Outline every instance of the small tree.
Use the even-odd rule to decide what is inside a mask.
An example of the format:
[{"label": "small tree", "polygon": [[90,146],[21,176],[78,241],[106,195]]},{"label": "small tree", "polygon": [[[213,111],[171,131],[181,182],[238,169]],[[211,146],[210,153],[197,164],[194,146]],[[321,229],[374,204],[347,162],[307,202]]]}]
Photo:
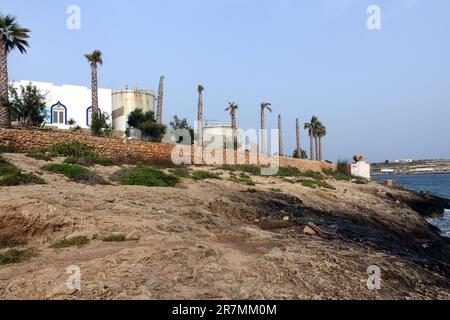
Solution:
[{"label": "small tree", "polygon": [[138,129],[141,131],[143,138],[155,142],[160,142],[166,130],[165,126],[157,123],[154,112],[152,111],[145,112],[141,109],[137,109],[130,113],[127,122],[128,126],[134,128]]},{"label": "small tree", "polygon": [[194,130],[189,124],[186,118],[182,119],[175,115],[172,122],[170,122],[171,129],[174,131],[179,130],[184,130],[182,129],[189,131],[190,137],[191,137],[191,141],[183,141],[183,137],[179,137],[177,142],[176,143],[185,145],[194,144],[195,141],[194,138],[195,131]]},{"label": "small tree", "polygon": [[307,159],[308,157],[306,151],[303,149],[301,149],[301,153],[300,155],[297,149],[295,150],[294,150],[293,154],[293,158],[302,159]]},{"label": "small tree", "polygon": [[34,126],[38,127],[43,126],[45,119],[45,111],[46,107],[45,98],[35,86],[34,87],[31,83],[25,86],[20,86],[19,90],[11,86],[9,88],[11,100],[7,104],[12,121],[16,121],[23,126]]},{"label": "small tree", "polygon": [[91,128],[91,132],[93,136],[110,136],[112,132],[112,127],[109,121],[110,117],[107,113],[95,113],[97,114],[93,114],[92,119]]}]

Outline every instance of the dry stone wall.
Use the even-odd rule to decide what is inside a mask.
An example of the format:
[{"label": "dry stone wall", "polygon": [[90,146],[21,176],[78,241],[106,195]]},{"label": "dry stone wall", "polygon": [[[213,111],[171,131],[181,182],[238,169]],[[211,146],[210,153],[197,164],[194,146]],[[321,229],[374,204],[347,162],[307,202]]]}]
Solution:
[{"label": "dry stone wall", "polygon": [[0,129],[0,144],[12,147],[21,152],[27,152],[52,145],[59,142],[79,141],[92,147],[101,155],[106,158],[111,159],[130,164],[141,161],[157,164],[163,164],[172,163],[172,153],[178,155],[186,161],[195,164],[203,164],[219,165],[224,163],[233,164],[236,159],[239,164],[278,165],[285,167],[295,167],[302,171],[320,171],[326,169],[335,169],[336,166],[323,162],[304,160],[282,157],[278,158],[274,157],[262,156],[255,153],[249,153],[235,152],[231,150],[226,150],[219,154],[211,151],[206,148],[203,153],[203,161],[200,147],[190,147],[174,149],[175,145],[164,144],[133,140],[123,139],[94,137],[90,135],[48,130],[32,129]]}]

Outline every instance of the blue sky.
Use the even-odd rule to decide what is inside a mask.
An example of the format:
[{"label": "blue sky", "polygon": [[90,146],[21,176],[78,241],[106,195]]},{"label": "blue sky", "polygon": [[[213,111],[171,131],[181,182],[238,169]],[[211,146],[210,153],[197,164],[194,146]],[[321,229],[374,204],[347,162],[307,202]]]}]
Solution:
[{"label": "blue sky", "polygon": [[[191,123],[196,118],[197,86],[200,82],[205,88],[205,118],[229,123],[229,116],[223,111],[230,100],[239,103],[238,125],[243,128],[259,128],[259,104],[263,101],[272,102],[274,112],[267,121],[271,127],[275,127],[278,113],[282,113],[284,121],[285,152],[292,152],[295,142],[295,118],[299,117],[303,122],[315,114],[327,125],[328,135],[324,142],[326,158],[334,161],[361,152],[371,161],[402,158],[450,158],[450,1],[444,0],[169,0],[85,0],[0,0],[0,12],[16,15],[22,25],[32,29],[28,56],[22,56],[15,52],[10,55],[9,71],[11,80],[23,79],[90,86],[90,69],[82,54],[98,48],[104,53],[104,63],[99,72],[99,86],[117,89],[128,85],[156,89],[160,75],[165,74],[165,123],[175,114],[187,118]],[[367,7],[372,4],[379,5],[382,15],[382,30],[370,31],[366,28]],[[81,8],[81,30],[68,30],[66,9],[73,3]],[[308,140],[303,130],[302,148],[308,149]]]}]

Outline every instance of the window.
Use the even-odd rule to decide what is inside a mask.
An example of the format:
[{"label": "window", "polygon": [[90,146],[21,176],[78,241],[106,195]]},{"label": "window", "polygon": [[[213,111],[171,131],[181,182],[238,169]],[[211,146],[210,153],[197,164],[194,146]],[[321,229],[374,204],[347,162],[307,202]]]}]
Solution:
[{"label": "window", "polygon": [[52,106],[51,110],[52,120],[51,118],[53,124],[66,124],[66,119],[67,117],[66,112],[66,107],[59,102],[58,103],[53,106]]}]

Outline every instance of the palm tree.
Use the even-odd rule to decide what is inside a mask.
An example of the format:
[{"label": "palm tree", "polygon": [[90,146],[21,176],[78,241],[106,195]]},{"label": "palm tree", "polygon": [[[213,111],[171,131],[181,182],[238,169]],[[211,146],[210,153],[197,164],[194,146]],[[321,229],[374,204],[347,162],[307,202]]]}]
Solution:
[{"label": "palm tree", "polygon": [[305,123],[305,124],[304,128],[307,130],[310,138],[310,160],[315,160],[315,156],[314,149],[315,151],[314,145],[315,135],[315,131],[317,127],[318,118],[315,116],[314,115],[311,119],[310,123]]},{"label": "palm tree", "polygon": [[301,154],[301,150],[300,133],[300,122],[298,118],[296,120],[296,146],[297,154],[299,155]]},{"label": "palm tree", "polygon": [[11,119],[8,110],[8,80],[7,57],[9,52],[17,48],[21,54],[26,53],[26,48],[29,47],[28,41],[30,30],[19,26],[14,16],[0,14],[0,126],[9,127],[11,124]]},{"label": "palm tree", "polygon": [[281,113],[278,117],[278,124],[279,142],[279,156],[283,156],[284,155],[283,148],[283,143],[282,126],[282,122]]},{"label": "palm tree", "polygon": [[315,157],[317,161],[318,161],[322,160],[320,159],[319,137],[319,133],[321,129],[323,126],[321,122],[317,119],[318,120],[313,123],[313,129],[315,145]]},{"label": "palm tree", "polygon": [[327,132],[327,130],[325,126],[321,123],[317,131],[317,135],[319,140],[319,160],[322,161],[323,159],[322,139],[322,138],[326,136]]},{"label": "palm tree", "polygon": [[[91,68],[91,82],[92,104],[92,120],[98,113],[98,102],[97,69],[97,64],[103,65],[102,55],[101,51],[95,49],[92,53],[85,54],[86,59],[90,62]],[[93,120],[92,123],[94,122]]]},{"label": "palm tree", "polygon": [[238,146],[237,139],[237,126],[236,115],[236,111],[239,107],[236,103],[232,102],[234,103],[229,103],[229,107],[225,109],[225,111],[229,111],[231,116],[231,120],[233,141],[233,149],[236,150],[237,150],[237,144]]},{"label": "palm tree", "polygon": [[157,117],[156,119],[158,124],[161,124],[162,122],[162,112],[163,104],[164,86],[164,76],[162,76],[160,77],[158,93],[157,108]]},{"label": "palm tree", "polygon": [[198,120],[197,129],[198,141],[198,145],[201,146],[203,145],[203,98],[202,94],[204,90],[204,88],[202,85],[198,85],[198,117],[197,122]]},{"label": "palm tree", "polygon": [[261,103],[261,142],[260,153],[265,154],[266,152],[266,138],[265,119],[265,109],[269,110],[268,111],[272,112],[272,109],[270,108],[271,104],[266,102],[262,102],[264,103]]}]

